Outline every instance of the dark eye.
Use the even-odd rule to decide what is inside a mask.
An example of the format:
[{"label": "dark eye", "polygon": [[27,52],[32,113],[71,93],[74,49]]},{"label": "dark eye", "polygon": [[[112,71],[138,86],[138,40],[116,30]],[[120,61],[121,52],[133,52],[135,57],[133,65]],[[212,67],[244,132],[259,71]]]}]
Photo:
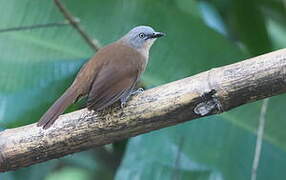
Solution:
[{"label": "dark eye", "polygon": [[145,34],[144,33],[140,33],[139,36],[140,38],[144,38],[145,36]]}]

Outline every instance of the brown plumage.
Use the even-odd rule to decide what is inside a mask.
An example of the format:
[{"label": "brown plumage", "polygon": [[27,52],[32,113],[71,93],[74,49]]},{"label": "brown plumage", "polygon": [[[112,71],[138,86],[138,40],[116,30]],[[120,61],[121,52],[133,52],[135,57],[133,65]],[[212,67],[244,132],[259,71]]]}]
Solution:
[{"label": "brown plumage", "polygon": [[42,126],[45,130],[53,124],[60,114],[64,112],[67,107],[76,101],[81,97],[87,97],[87,108],[90,109],[99,110],[103,109],[117,101],[117,100],[126,101],[140,77],[146,66],[148,58],[148,53],[150,46],[152,45],[153,41],[147,41],[151,44],[149,47],[145,41],[144,46],[137,48],[133,48],[129,41],[130,35],[122,38],[118,41],[99,50],[94,57],[89,60],[81,69],[72,84],[65,92],[48,110],[40,119],[37,125]]}]

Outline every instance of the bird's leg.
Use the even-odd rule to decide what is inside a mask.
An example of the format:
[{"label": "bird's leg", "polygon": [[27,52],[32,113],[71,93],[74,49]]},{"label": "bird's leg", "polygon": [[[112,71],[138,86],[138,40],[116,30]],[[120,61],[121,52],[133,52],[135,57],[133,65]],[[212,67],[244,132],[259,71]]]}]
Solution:
[{"label": "bird's leg", "polygon": [[125,96],[122,96],[120,99],[120,101],[121,105],[120,103],[121,108],[121,112],[122,111],[120,115],[120,117],[124,118],[126,116],[124,112],[124,108],[126,107],[126,103],[129,96],[129,95]]},{"label": "bird's leg", "polygon": [[131,95],[135,95],[140,94],[144,92],[144,89],[143,88],[139,88],[136,90],[131,90],[131,92],[127,93],[125,94],[127,95],[123,95],[120,99],[121,105],[122,110],[126,105],[126,103],[129,98]]},{"label": "bird's leg", "polygon": [[132,90],[124,95],[120,98],[121,106],[122,111],[126,105],[126,104],[128,100],[131,95],[135,95],[140,94],[144,92],[144,89],[143,88],[139,88],[136,90]]},{"label": "bird's leg", "polygon": [[126,103],[128,99],[128,98],[130,95],[122,97],[120,99],[121,105],[120,103],[121,106],[122,111],[126,105]]}]

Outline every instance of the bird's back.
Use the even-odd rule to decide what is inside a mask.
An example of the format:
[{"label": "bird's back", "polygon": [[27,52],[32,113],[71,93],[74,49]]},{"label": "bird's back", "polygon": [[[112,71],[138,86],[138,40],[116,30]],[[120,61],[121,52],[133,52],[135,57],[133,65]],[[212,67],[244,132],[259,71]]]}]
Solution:
[{"label": "bird's back", "polygon": [[[112,104],[124,96],[126,96],[131,92],[139,78],[141,74],[145,69],[146,65],[146,60],[144,56],[138,51],[123,44],[119,43],[114,43],[102,49],[90,60],[86,66],[88,68],[84,69],[80,72],[79,77],[81,78],[90,79],[85,77],[85,73],[93,71],[94,78],[91,82],[90,86],[85,90],[88,94],[87,107],[90,109],[100,110]],[[91,70],[87,69],[91,67],[95,68]]]},{"label": "bird's back", "polygon": [[146,67],[146,57],[136,50],[126,45],[119,42],[115,42],[115,43],[108,45],[100,50],[82,67],[77,76],[74,82],[83,95],[88,92],[93,84],[93,82],[98,82],[101,75],[113,77],[114,73],[118,72],[117,77],[121,73],[134,73],[138,72],[140,73],[144,71]]}]

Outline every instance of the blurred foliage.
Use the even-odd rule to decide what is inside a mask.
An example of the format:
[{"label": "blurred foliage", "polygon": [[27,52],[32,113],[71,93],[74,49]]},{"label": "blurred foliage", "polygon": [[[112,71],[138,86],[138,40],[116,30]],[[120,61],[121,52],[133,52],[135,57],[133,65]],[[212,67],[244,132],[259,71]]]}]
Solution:
[{"label": "blurred foliage", "polygon": [[[152,49],[148,68],[143,77],[144,83],[151,87],[195,74],[216,67],[232,63],[286,46],[286,13],[284,0],[179,0],[143,0],[139,1],[125,0],[86,0],[82,1],[62,0],[74,15],[81,19],[81,24],[91,36],[97,39],[103,45],[113,42],[133,27],[137,25],[145,24],[167,33],[167,37],[157,41]],[[0,175],[0,179],[15,180],[21,179],[36,180],[43,179],[48,180],[67,179],[71,180],[106,179],[182,179],[208,180],[219,179],[233,180],[250,179],[255,147],[257,125],[262,102],[256,102],[219,115],[205,118],[132,138],[127,142],[122,142],[83,152]],[[39,118],[71,82],[81,65],[94,53],[71,26],[62,26],[29,30],[0,33],[0,129],[16,127],[36,122]],[[285,176],[286,157],[285,126],[285,95],[270,98],[266,119],[266,124],[258,175],[258,180],[279,179]],[[65,21],[51,0],[36,1],[30,0],[0,0],[0,29],[30,25]]]}]

